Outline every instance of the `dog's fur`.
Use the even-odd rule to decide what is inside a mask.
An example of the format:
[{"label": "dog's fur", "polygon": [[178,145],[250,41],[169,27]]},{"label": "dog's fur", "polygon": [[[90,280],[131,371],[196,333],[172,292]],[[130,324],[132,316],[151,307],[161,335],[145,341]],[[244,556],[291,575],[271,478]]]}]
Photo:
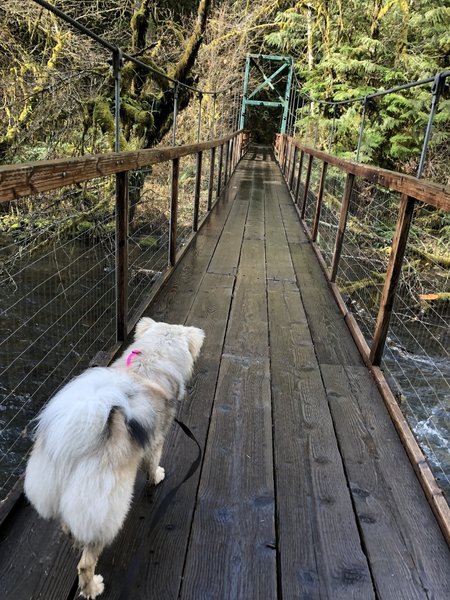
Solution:
[{"label": "dog's fur", "polygon": [[109,367],[91,368],[62,388],[51,400],[39,415],[35,443],[27,466],[25,478],[25,493],[40,515],[47,519],[58,519],[66,533],[70,534],[83,551],[78,567],[81,595],[87,598],[94,598],[104,590],[102,575],[94,575],[95,566],[103,547],[112,542],[122,525],[130,505],[134,483],[138,467],[142,462],[151,483],[156,484],[164,479],[164,469],[159,466],[164,439],[174,418],[178,401],[184,396],[186,383],[192,372],[194,361],[198,357],[204,338],[204,332],[198,328],[158,323],[149,318],[144,318],[137,324],[133,348],[140,351],[133,356],[128,368],[126,364],[131,348]]}]

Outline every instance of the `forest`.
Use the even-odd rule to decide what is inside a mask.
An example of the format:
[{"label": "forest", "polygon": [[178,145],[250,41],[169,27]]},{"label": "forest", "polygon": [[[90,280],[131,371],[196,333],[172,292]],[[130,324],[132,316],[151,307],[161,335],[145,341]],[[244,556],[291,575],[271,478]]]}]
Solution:
[{"label": "forest", "polygon": [[[53,4],[109,42],[153,69],[149,71],[125,59],[121,71],[120,149],[127,150],[152,147],[159,143],[170,145],[175,90],[179,112],[176,144],[196,141],[198,111],[201,103],[202,136],[218,135],[235,124],[246,53],[289,55],[294,59],[296,79],[302,93],[317,100],[343,100],[366,95],[415,80],[431,77],[450,66],[450,0],[306,0],[298,2],[279,0],[204,0],[183,2],[139,0],[58,0]],[[114,150],[114,81],[110,52],[32,0],[5,0],[0,7],[0,164],[102,153]],[[366,106],[364,133],[359,161],[415,175],[431,104],[430,85],[377,98]],[[331,127],[335,127],[333,152],[354,159],[362,108],[361,102],[346,104],[333,111],[312,102],[304,126],[296,112],[304,143],[312,143],[312,130],[316,127],[317,147],[326,149]],[[450,93],[447,79],[436,114],[423,177],[447,186],[450,181]],[[92,218],[109,203],[104,196],[95,198],[85,189],[63,199],[76,212],[64,225],[63,231],[90,227]],[[441,264],[447,265],[448,253],[443,251],[450,242],[450,216],[424,213],[424,222],[437,237],[426,250],[442,257]],[[40,222],[8,203],[2,205],[1,234],[23,240],[25,223]],[[272,111],[258,108],[256,139],[279,118]],[[232,89],[234,93],[201,97],[189,88],[176,89],[174,83],[159,74],[204,90]],[[137,173],[133,182],[138,203],[143,184],[142,174]],[[192,172],[183,173],[188,188],[193,179]],[[40,221],[44,231],[48,225],[45,215]]]},{"label": "forest", "polygon": [[[450,45],[450,0],[315,0],[311,1],[255,0],[185,2],[137,0],[59,0],[53,4],[111,43],[169,76],[204,89],[217,89],[241,85],[246,52],[294,56],[296,76],[306,94],[321,100],[344,100],[431,76],[449,67]],[[0,98],[0,162],[5,163],[110,151],[113,145],[113,86],[109,54],[97,44],[79,33],[33,1],[5,0],[0,8]],[[368,106],[362,160],[414,174],[430,106],[429,86],[404,93],[387,95]],[[126,61],[122,78],[122,146],[127,149],[152,146],[161,141],[170,126],[173,84]],[[448,184],[450,178],[448,147],[450,102],[447,88],[440,101],[424,176]],[[336,151],[343,154],[355,148],[361,103],[343,106],[337,116]],[[182,93],[179,102],[181,110],[194,110],[195,93]],[[325,131],[333,116],[324,111],[319,115]],[[189,126],[181,134],[180,142],[189,140]],[[205,108],[211,111],[211,98],[205,97]]]}]

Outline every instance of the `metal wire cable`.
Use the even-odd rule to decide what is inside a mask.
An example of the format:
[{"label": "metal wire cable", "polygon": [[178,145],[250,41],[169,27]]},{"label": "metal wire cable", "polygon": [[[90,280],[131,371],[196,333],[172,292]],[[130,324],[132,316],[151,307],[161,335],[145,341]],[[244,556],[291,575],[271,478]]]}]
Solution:
[{"label": "metal wire cable", "polygon": [[[307,100],[318,104],[334,106],[338,106],[352,103],[361,102],[411,88],[428,84],[435,81],[436,76],[435,76],[419,80],[418,80],[390,88],[386,90],[382,90],[369,94],[352,98],[346,100],[338,101],[328,100],[328,101],[315,98],[302,91],[299,92],[300,96]],[[450,71],[445,71],[438,73],[443,78],[450,77]],[[296,74],[294,73],[295,80],[300,88],[301,84],[297,78]]]},{"label": "metal wire cable", "polygon": [[95,41],[100,45],[108,49],[114,54],[119,53],[124,58],[132,62],[138,66],[163,78],[175,85],[181,86],[196,93],[206,95],[216,95],[223,94],[232,89],[235,85],[231,85],[225,88],[216,90],[203,90],[187,84],[173,78],[158,69],[154,68],[131,55],[123,51],[118,47],[112,44],[85,26],[45,0],[31,0],[51,12],[68,23],[83,34],[89,37]]}]

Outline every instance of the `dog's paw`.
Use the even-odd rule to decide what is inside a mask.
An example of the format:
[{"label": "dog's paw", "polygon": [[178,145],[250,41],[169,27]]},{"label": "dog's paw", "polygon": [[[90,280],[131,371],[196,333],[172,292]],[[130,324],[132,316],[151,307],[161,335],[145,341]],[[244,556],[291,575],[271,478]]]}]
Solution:
[{"label": "dog's paw", "polygon": [[159,484],[165,477],[165,470],[163,467],[159,466],[158,466],[155,473],[154,480],[155,485]]},{"label": "dog's paw", "polygon": [[104,589],[103,577],[98,574],[93,576],[93,579],[82,588],[80,595],[81,596],[90,600],[94,599],[97,596],[103,593]]}]

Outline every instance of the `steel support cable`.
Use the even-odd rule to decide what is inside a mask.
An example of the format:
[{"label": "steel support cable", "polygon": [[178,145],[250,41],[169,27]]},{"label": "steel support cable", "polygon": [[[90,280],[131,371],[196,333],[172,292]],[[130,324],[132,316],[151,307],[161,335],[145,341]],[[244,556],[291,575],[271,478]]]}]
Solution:
[{"label": "steel support cable", "polygon": [[[382,90],[369,94],[340,101],[330,101],[322,100],[312,97],[305,92],[300,91],[299,94],[308,101],[326,105],[336,106],[348,104],[356,102],[363,102],[367,99],[371,99],[419,86],[435,82],[436,78],[436,74],[435,76],[401,85],[386,90]],[[442,80],[450,76],[450,71],[443,71],[437,74]],[[295,74],[295,79],[298,86],[301,87],[301,85]]]},{"label": "steel support cable", "polygon": [[222,89],[216,90],[203,90],[182,82],[173,78],[161,71],[143,62],[131,55],[122,51],[119,47],[112,44],[83,25],[78,21],[68,15],[45,0],[31,0],[51,12],[85,35],[96,41],[100,45],[110,50],[114,55],[121,54],[123,58],[132,62],[138,66],[143,68],[169,81],[175,85],[178,85],[197,93],[213,95],[217,94],[221,94],[233,88],[234,84]]}]

